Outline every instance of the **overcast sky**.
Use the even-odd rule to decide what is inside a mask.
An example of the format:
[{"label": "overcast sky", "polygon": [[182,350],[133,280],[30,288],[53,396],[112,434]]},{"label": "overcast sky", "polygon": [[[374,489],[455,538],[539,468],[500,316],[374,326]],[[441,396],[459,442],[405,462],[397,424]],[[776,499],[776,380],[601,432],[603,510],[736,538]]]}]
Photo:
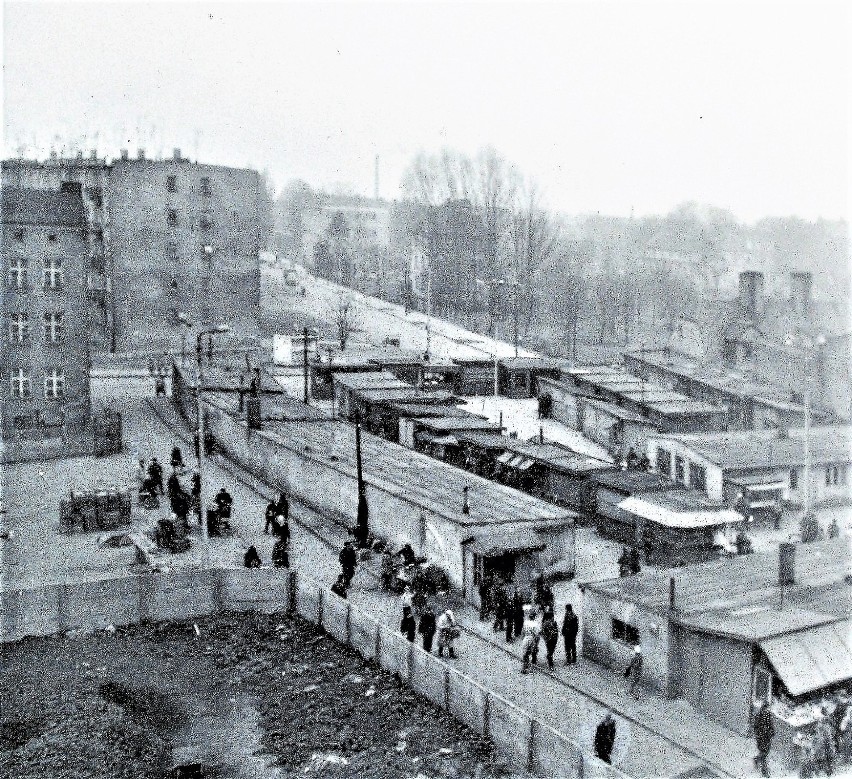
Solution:
[{"label": "overcast sky", "polygon": [[122,147],[169,155],[174,145],[202,161],[269,169],[278,188],[295,176],[321,187],[341,186],[372,195],[374,155],[381,155],[380,195],[395,198],[406,163],[420,150],[436,152],[446,145],[470,153],[489,143],[540,183],[551,206],[571,214],[597,211],[616,215],[664,213],[682,201],[693,200],[726,208],[748,221],[767,215],[798,215],[809,219],[847,217],[849,200],[850,17],[843,4],[723,3],[452,4],[199,4],[4,4],[4,152],[12,156],[23,143],[45,155],[55,135],[115,156]]}]

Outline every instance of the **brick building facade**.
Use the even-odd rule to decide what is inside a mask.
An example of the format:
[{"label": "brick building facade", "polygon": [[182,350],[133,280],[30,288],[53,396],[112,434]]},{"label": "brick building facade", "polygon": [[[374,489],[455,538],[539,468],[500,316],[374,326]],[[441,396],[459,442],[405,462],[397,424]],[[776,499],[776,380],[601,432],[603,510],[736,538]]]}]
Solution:
[{"label": "brick building facade", "polygon": [[90,263],[89,227],[80,184],[66,182],[58,192],[4,187],[2,193],[2,251],[4,279],[1,310],[3,322],[0,355],[2,379],[2,418],[3,460],[44,459],[92,451],[91,410],[89,387],[89,311],[87,292]]}]

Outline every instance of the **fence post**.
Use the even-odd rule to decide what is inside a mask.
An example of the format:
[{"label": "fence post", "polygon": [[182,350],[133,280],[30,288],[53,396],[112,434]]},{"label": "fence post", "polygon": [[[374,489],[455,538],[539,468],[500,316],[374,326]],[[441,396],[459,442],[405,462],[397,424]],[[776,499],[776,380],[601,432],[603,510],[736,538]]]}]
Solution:
[{"label": "fence post", "polygon": [[347,600],[346,619],[346,637],[347,645],[351,647],[351,604]]},{"label": "fence post", "polygon": [[377,664],[381,667],[381,626],[377,619],[376,622],[375,649],[375,659]]},{"label": "fence post", "polygon": [[296,598],[297,576],[297,570],[289,570],[288,572],[289,576],[287,597],[286,612],[289,615],[295,614],[296,609]]},{"label": "fence post", "polygon": [[445,708],[449,713],[450,709],[450,678],[449,669],[445,667],[444,672],[444,690]]},{"label": "fence post", "polygon": [[483,737],[489,739],[490,739],[490,722],[491,694],[487,689],[483,687],[484,694],[483,709]]},{"label": "fence post", "polygon": [[532,717],[530,717],[530,727],[528,737],[527,771],[532,773],[535,760],[535,738],[537,729],[538,721]]},{"label": "fence post", "polygon": [[410,641],[408,645],[407,662],[407,677],[408,675],[407,684],[412,687],[413,674],[415,643]]},{"label": "fence post", "polygon": [[322,587],[318,588],[317,623],[318,627],[324,630],[323,623],[324,601],[324,591]]}]

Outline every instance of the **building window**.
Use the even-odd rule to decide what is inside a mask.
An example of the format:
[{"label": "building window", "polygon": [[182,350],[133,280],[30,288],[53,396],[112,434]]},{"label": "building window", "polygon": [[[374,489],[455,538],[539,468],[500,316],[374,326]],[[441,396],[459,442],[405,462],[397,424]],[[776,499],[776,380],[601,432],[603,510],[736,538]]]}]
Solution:
[{"label": "building window", "polygon": [[639,633],[639,629],[617,618],[612,618],[612,639],[632,645],[639,645],[640,641]]},{"label": "building window", "polygon": [[94,207],[98,208],[102,208],[103,204],[103,198],[102,191],[100,187],[93,187],[88,190],[88,195]]},{"label": "building window", "polygon": [[24,230],[22,229],[16,229],[14,232],[14,236],[15,240],[19,242],[23,242],[24,240]]},{"label": "building window", "polygon": [[62,268],[61,258],[56,257],[45,258],[44,264],[43,277],[43,284],[46,289],[61,289],[63,285]]},{"label": "building window", "polygon": [[177,179],[176,175],[168,175],[166,182],[166,188],[168,192],[173,193],[177,192]]},{"label": "building window", "polygon": [[44,380],[44,397],[47,399],[58,399],[63,397],[64,393],[64,371],[60,369],[52,369],[46,373]]},{"label": "building window", "polygon": [[690,486],[695,489],[701,491],[706,491],[706,469],[702,466],[690,463],[689,469],[690,475]]},{"label": "building window", "polygon": [[44,313],[44,335],[46,343],[57,343],[61,342],[63,334],[63,315],[60,311],[53,313]]},{"label": "building window", "polygon": [[668,475],[670,476],[671,472],[671,453],[667,450],[662,448],[657,450],[656,464],[658,473]]},{"label": "building window", "polygon": [[683,457],[676,455],[675,458],[675,480],[682,483],[685,483],[685,462]]},{"label": "building window", "polygon": [[789,483],[790,488],[794,490],[798,488],[798,471],[794,469],[790,470]]},{"label": "building window", "polygon": [[177,241],[168,241],[166,244],[166,252],[165,252],[167,260],[177,260],[178,256]]},{"label": "building window", "polygon": [[29,372],[22,368],[17,369],[13,369],[10,376],[10,387],[12,397],[23,398],[29,398],[31,395],[31,380]]},{"label": "building window", "polygon": [[9,332],[10,341],[14,343],[22,343],[28,340],[30,334],[29,315],[26,313],[10,313]]},{"label": "building window", "polygon": [[168,209],[167,214],[167,220],[168,226],[172,227],[176,227],[178,224],[178,215],[176,210],[172,209]]},{"label": "building window", "polygon": [[12,288],[20,290],[27,288],[27,281],[28,259],[17,257],[11,257],[9,262],[8,285]]},{"label": "building window", "polygon": [[832,473],[832,469],[833,468],[829,467],[825,469],[825,484],[828,486],[832,484],[832,478],[831,480]]},{"label": "building window", "polygon": [[203,197],[212,197],[211,181],[209,177],[201,177],[201,193]]}]

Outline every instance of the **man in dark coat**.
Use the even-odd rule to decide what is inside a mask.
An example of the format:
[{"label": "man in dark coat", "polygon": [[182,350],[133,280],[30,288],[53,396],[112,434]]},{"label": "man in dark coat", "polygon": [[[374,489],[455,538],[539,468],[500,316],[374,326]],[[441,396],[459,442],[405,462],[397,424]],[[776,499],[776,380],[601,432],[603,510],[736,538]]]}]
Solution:
[{"label": "man in dark coat", "polygon": [[272,551],[272,561],[274,566],[280,568],[289,568],[289,552],[286,544],[279,538],[274,545]]},{"label": "man in dark coat", "polygon": [[273,525],[273,531],[276,536],[283,541],[285,545],[289,548],[290,538],[290,530],[289,525],[285,517],[279,514],[275,519]]},{"label": "man in dark coat", "polygon": [[348,589],[354,576],[357,563],[357,554],[353,546],[351,541],[346,541],[339,555],[339,561],[341,565],[345,584]]},{"label": "man in dark coat", "polygon": [[337,579],[335,583],[331,588],[331,591],[343,599],[347,599],[347,589],[345,583],[344,578],[342,574],[340,574]]},{"label": "man in dark coat", "polygon": [[162,466],[155,456],[151,461],[148,467],[148,473],[160,494],[165,494],[163,483],[163,471]]},{"label": "man in dark coat", "polygon": [[603,719],[596,728],[594,740],[594,752],[604,763],[611,764],[611,755],[615,740],[616,730],[616,725],[611,713],[608,711]]},{"label": "man in dark coat", "polygon": [[272,527],[276,516],[278,515],[277,505],[275,501],[270,501],[265,510],[265,518],[264,533],[267,534],[270,532],[270,527]]},{"label": "man in dark coat", "polygon": [[247,550],[244,555],[244,567],[249,568],[257,568],[261,567],[261,559],[257,551],[256,547],[252,545]]},{"label": "man in dark coat", "polygon": [[400,626],[400,632],[412,643],[415,639],[417,625],[410,606],[405,606],[403,609],[403,615]]},{"label": "man in dark coat", "polygon": [[514,632],[515,636],[521,636],[523,632],[524,614],[523,608],[524,602],[524,598],[519,589],[516,589],[513,600],[512,609],[512,616],[514,624]]},{"label": "man in dark coat", "polygon": [[565,614],[561,629],[565,648],[566,658],[566,665],[573,664],[577,662],[576,641],[579,626],[578,617],[574,612],[571,604],[567,604],[565,608]]},{"label": "man in dark coat", "polygon": [[754,719],[754,733],[758,754],[754,759],[755,768],[759,768],[763,777],[770,776],[767,764],[767,759],[771,746],[771,742],[775,732],[771,714],[768,703],[764,700],[759,706]]},{"label": "man in dark coat", "polygon": [[505,624],[507,605],[507,592],[505,583],[499,577],[495,583],[493,592],[495,616],[494,631],[503,631],[505,628]]},{"label": "man in dark coat", "polygon": [[491,610],[491,605],[493,586],[493,581],[490,575],[481,577],[478,588],[478,592],[480,600],[479,613],[479,620],[484,620]]},{"label": "man in dark coat", "polygon": [[558,642],[559,630],[553,615],[552,611],[547,611],[544,617],[541,630],[541,634],[545,643],[547,663],[550,670],[554,670],[554,653]]},{"label": "man in dark coat", "polygon": [[275,513],[282,515],[287,521],[289,518],[289,502],[285,493],[282,492],[279,496],[277,502],[277,512]]},{"label": "man in dark coat", "polygon": [[166,492],[171,501],[177,493],[184,491],[183,489],[176,471],[173,470],[166,483]]},{"label": "man in dark coat", "polygon": [[431,607],[427,605],[425,609],[421,614],[418,629],[418,633],[422,636],[423,648],[426,652],[431,652],[434,637],[436,630],[436,618],[434,612]]}]

